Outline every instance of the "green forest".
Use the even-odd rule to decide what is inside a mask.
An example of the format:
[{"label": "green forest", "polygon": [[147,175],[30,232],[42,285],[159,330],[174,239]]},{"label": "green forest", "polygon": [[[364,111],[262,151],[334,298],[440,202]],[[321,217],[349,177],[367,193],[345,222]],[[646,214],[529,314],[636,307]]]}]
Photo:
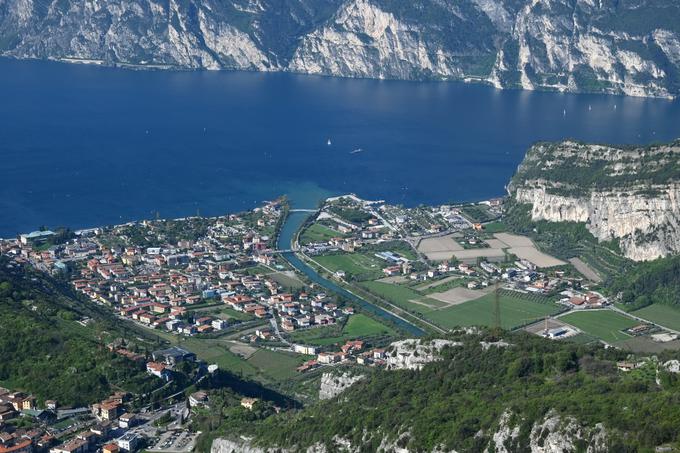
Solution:
[{"label": "green forest", "polygon": [[[627,357],[622,351],[550,341],[523,333],[503,335],[512,346],[483,349],[479,340],[494,340],[490,332],[481,335],[459,335],[454,339],[465,342],[463,346],[448,348],[443,351],[443,360],[429,364],[421,371],[375,371],[370,378],[356,384],[338,398],[316,404],[294,414],[271,417],[253,424],[251,430],[260,445],[284,447],[304,447],[318,443],[330,445],[335,436],[348,440],[363,451],[375,451],[385,437],[412,451],[431,451],[440,446],[445,451],[482,451],[490,442],[503,412],[510,411],[512,424],[519,427],[519,436],[507,446],[509,451],[527,451],[532,426],[550,413],[576,417],[586,432],[598,423],[604,423],[608,451],[653,451],[655,446],[679,441],[677,427],[680,422],[680,386],[675,375],[660,371],[661,386],[654,382],[654,361],[647,366],[652,372],[621,373],[614,363]],[[665,353],[661,360],[672,358],[671,353]]]},{"label": "green forest", "polygon": [[[114,390],[147,391],[152,389],[159,384],[145,374],[144,364],[135,363],[110,352],[105,346],[105,340],[122,333],[97,309],[78,302],[58,281],[0,259],[0,356],[0,385],[15,390],[23,390],[36,396],[38,400],[57,399],[62,406],[82,406],[108,396]],[[86,326],[76,322],[88,319]]]},{"label": "green forest", "polygon": [[656,303],[678,306],[680,302],[680,256],[672,256],[648,262],[638,263],[633,269],[613,280],[609,286],[609,291],[618,296],[620,301],[632,309],[638,309]]}]

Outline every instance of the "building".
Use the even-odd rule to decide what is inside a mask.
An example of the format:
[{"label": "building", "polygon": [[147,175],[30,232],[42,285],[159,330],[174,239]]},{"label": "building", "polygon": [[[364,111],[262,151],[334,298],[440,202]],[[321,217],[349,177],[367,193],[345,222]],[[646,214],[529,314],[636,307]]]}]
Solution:
[{"label": "building", "polygon": [[128,432],[116,440],[118,447],[122,450],[128,452],[132,452],[136,451],[144,439],[139,434],[132,432]]},{"label": "building", "polygon": [[33,442],[29,439],[21,439],[15,442],[0,443],[0,453],[32,453],[33,449]]},{"label": "building", "polygon": [[29,243],[33,244],[37,244],[45,242],[56,234],[52,231],[46,230],[48,231],[36,231],[26,234],[22,234],[19,236],[20,242],[24,245],[28,245]]},{"label": "building", "polygon": [[87,441],[81,439],[73,439],[66,443],[50,449],[50,453],[83,453],[88,451],[90,446]]},{"label": "building", "polygon": [[259,400],[258,398],[248,398],[246,397],[241,399],[241,406],[249,410],[252,410],[254,406]]},{"label": "building", "polygon": [[294,352],[301,354],[310,355],[316,355],[317,353],[317,348],[313,346],[294,344],[293,347]]},{"label": "building", "polygon": [[158,361],[163,362],[169,365],[173,366],[180,362],[185,361],[196,361],[196,355],[186,350],[179,347],[172,347],[164,350],[154,351],[152,354],[154,361]]},{"label": "building", "polygon": [[102,447],[102,453],[119,453],[120,449],[118,445],[114,443],[110,443],[105,445]]},{"label": "building", "polygon": [[165,363],[157,362],[148,362],[146,367],[147,373],[151,374],[164,380],[169,381],[171,376],[170,372],[167,368]]},{"label": "building", "polygon": [[116,419],[119,414],[121,409],[121,405],[119,402],[107,400],[101,403],[92,405],[92,415],[101,420],[106,420],[110,421]]},{"label": "building", "polygon": [[208,395],[206,392],[202,391],[198,391],[196,392],[191,394],[189,398],[189,402],[191,407],[204,406],[206,406],[208,402]]},{"label": "building", "polygon": [[119,417],[118,424],[120,428],[130,428],[134,426],[136,422],[136,418],[134,414],[130,413],[125,413],[127,414],[124,414]]}]

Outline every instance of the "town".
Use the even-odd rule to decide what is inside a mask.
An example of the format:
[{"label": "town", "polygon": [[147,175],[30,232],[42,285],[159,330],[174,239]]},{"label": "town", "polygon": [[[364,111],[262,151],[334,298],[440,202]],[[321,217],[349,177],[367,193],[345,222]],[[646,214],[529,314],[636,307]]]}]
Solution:
[{"label": "town", "polygon": [[[184,393],[221,369],[237,369],[269,383],[292,382],[334,366],[385,366],[389,361],[389,343],[406,336],[399,327],[332,290],[331,286],[312,281],[285,257],[293,253],[325,280],[391,315],[426,332],[443,333],[458,327],[482,325],[524,330],[555,340],[601,341],[610,346],[635,338],[660,344],[676,342],[678,331],[623,313],[602,290],[597,272],[584,261],[564,261],[540,250],[529,237],[509,232],[503,225],[503,199],[494,199],[480,203],[408,208],[363,200],[353,195],[330,198],[310,214],[288,250],[277,250],[277,239],[291,209],[286,199],[271,201],[251,211],[225,216],[143,221],[81,230],[43,230],[0,241],[0,252],[18,265],[29,266],[66,282],[83,300],[109,311],[117,319],[155,337],[162,348],[145,352],[135,339],[115,338],[106,345],[111,352],[141,366],[161,386],[178,385],[161,403],[139,407],[131,393],[120,391],[87,407],[63,407],[55,400],[39,401],[20,390],[0,389],[0,453],[62,453],[155,451],[190,452],[199,434],[190,429],[194,412],[210,405],[210,392],[203,390]],[[616,326],[608,337],[589,327],[594,321]],[[259,398],[243,397],[242,410],[252,410]],[[87,327],[88,318],[76,320]]]}]

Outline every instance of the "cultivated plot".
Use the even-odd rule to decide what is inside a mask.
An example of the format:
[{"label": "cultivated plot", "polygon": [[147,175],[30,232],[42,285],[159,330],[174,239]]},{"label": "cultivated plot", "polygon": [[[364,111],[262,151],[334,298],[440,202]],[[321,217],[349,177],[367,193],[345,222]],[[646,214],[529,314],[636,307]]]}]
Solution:
[{"label": "cultivated plot", "polygon": [[439,237],[423,239],[418,246],[418,251],[426,255],[429,260],[438,261],[451,259],[456,251],[460,251],[464,250],[463,246],[458,243],[454,235],[448,235]]},{"label": "cultivated plot", "polygon": [[[439,310],[429,312],[423,315],[431,321],[445,328],[453,328],[459,326],[491,326],[495,323],[494,314],[494,293],[489,293],[483,297]],[[517,296],[502,294],[499,298],[501,321],[501,327],[511,329],[532,323],[547,316],[555,315],[562,308],[551,302],[539,302],[530,300]]]}]

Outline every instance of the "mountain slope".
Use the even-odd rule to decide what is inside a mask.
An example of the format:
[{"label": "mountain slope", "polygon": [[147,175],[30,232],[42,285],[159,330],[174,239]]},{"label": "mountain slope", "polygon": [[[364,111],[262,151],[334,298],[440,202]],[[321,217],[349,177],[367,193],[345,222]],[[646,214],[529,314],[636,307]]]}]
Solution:
[{"label": "mountain slope", "polygon": [[[269,418],[244,434],[254,435],[254,441],[246,445],[237,437],[213,443],[213,453],[233,451],[265,451],[257,449],[275,446],[293,451],[399,451],[404,452],[531,451],[536,452],[559,451],[640,451],[680,439],[676,424],[680,419],[680,411],[675,403],[680,399],[676,382],[660,363],[648,362],[643,368],[648,371],[626,375],[616,369],[615,361],[624,358],[626,353],[597,347],[587,348],[563,342],[554,342],[526,334],[505,334],[505,340],[511,345],[496,342],[486,333],[479,335],[455,334],[456,343],[442,351],[442,359],[426,365],[422,370],[376,371],[358,382],[337,397],[307,408],[295,414]],[[658,385],[653,378],[657,366],[661,377]]]},{"label": "mountain slope", "polygon": [[[7,259],[0,259],[0,353],[0,385],[27,391],[41,399],[57,399],[61,405],[86,405],[109,395],[115,389],[124,388],[131,391],[148,391],[159,385],[146,375],[144,365],[135,363],[109,352],[98,337],[115,335],[121,333],[95,310],[81,304],[71,297],[59,284],[40,273],[10,264]],[[76,322],[84,319],[91,320],[86,327]]]},{"label": "mountain slope", "polygon": [[354,0],[112,0],[107,2],[63,0],[6,0],[0,3],[0,54],[12,57],[91,60],[110,65],[128,64],[143,67],[160,67],[289,71],[351,77],[411,79],[446,79],[482,81],[500,87],[622,93],[639,96],[676,96],[680,91],[680,5],[672,0],[462,0],[458,1]]}]

